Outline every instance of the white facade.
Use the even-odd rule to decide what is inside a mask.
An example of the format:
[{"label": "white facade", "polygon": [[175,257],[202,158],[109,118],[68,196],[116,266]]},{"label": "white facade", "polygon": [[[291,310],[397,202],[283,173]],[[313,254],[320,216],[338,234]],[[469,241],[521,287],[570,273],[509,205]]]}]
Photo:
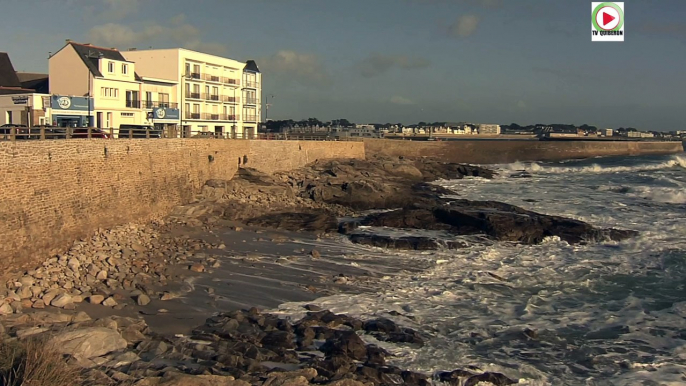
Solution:
[{"label": "white facade", "polygon": [[234,138],[252,138],[257,132],[258,125],[261,120],[261,73],[254,62],[243,62],[180,48],[155,50],[137,50],[122,52],[126,59],[136,63],[138,73],[141,77],[176,82],[176,98],[179,102],[181,132],[184,137],[205,134]]},{"label": "white facade", "polygon": [[501,133],[501,129],[500,125],[492,124],[480,124],[478,127],[478,133],[481,135],[500,135]]}]

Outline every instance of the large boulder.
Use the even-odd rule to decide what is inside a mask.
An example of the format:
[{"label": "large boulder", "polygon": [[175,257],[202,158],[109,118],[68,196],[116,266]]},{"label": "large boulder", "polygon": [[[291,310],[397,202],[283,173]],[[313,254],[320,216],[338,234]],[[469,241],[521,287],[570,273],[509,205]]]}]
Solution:
[{"label": "large boulder", "polygon": [[116,331],[112,329],[101,327],[92,327],[62,332],[55,335],[50,341],[61,353],[70,355],[80,360],[88,359],[105,355],[111,352],[121,350],[127,347],[127,341]]},{"label": "large boulder", "polygon": [[134,386],[250,386],[250,384],[241,380],[237,380],[231,376],[207,375],[192,375],[180,374],[168,372],[164,377],[154,377],[141,380],[134,384]]}]

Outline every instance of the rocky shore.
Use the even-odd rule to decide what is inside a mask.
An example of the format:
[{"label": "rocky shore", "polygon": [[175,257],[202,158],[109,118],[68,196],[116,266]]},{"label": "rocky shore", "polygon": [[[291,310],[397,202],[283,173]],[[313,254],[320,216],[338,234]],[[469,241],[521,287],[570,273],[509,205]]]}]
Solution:
[{"label": "rocky shore", "polygon": [[[456,364],[456,370],[423,375],[385,364],[390,353],[369,341],[421,346],[427,337],[385,318],[361,320],[307,305],[306,316],[299,320],[286,320],[254,308],[223,310],[214,286],[199,287],[203,276],[218,279],[228,271],[255,264],[260,259],[240,254],[216,237],[190,237],[189,228],[213,235],[228,231],[243,237],[243,228],[254,230],[255,244],[271,244],[288,264],[300,258],[304,265],[326,272],[320,250],[304,247],[295,258],[284,247],[288,238],[259,236],[264,229],[277,229],[327,239],[344,236],[354,243],[394,249],[416,250],[461,248],[472,242],[503,241],[533,244],[553,235],[572,244],[608,239],[619,240],[635,235],[634,231],[596,228],[581,221],[535,213],[505,203],[468,201],[456,193],[428,184],[434,180],[472,177],[493,178],[494,172],[477,166],[442,163],[431,159],[397,159],[322,161],[292,172],[266,175],[245,167],[230,181],[209,180],[195,202],[177,208],[168,218],[143,225],[129,224],[112,230],[98,230],[88,239],[77,241],[68,252],[46,259],[43,265],[7,281],[0,292],[0,330],[4,347],[36,340],[57,350],[88,385],[297,385],[320,384],[343,385],[427,385],[437,381],[458,385],[510,385],[518,382],[503,375]],[[180,298],[201,291],[213,312],[206,313],[204,324],[184,333],[172,333],[148,324],[144,318],[163,317],[175,308],[184,313]],[[354,275],[339,273],[327,284],[295,283],[314,298],[325,289],[348,291]],[[399,237],[393,230],[438,232],[441,236],[421,233]],[[3,378],[15,370],[19,360],[0,367]],[[535,332],[521,331],[524,339],[535,339]],[[229,295],[240,299],[241,290]]]}]

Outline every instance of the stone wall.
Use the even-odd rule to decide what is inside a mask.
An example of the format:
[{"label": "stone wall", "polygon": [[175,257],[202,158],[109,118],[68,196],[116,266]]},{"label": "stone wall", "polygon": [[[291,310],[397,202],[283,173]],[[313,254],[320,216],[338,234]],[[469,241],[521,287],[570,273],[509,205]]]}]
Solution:
[{"label": "stone wall", "polygon": [[415,141],[397,140],[365,139],[365,151],[368,156],[376,155],[430,157],[438,158],[446,161],[484,164],[509,163],[519,161],[552,161],[577,158],[586,158],[600,156],[639,155],[658,154],[670,154],[684,152],[684,147],[681,142],[577,141],[523,141],[471,140],[447,141]]},{"label": "stone wall", "polygon": [[208,179],[230,179],[244,159],[248,161],[246,165],[268,173],[296,168],[318,159],[333,158],[364,158],[364,145],[360,142],[243,141],[201,139],[137,140],[95,140],[69,140],[0,142],[0,178],[2,185],[0,192],[0,233],[3,239],[0,245],[0,272],[23,269],[41,262],[44,257],[57,253],[74,241],[87,235],[99,228],[106,228],[132,221],[143,221],[165,215],[173,206],[189,202]]}]

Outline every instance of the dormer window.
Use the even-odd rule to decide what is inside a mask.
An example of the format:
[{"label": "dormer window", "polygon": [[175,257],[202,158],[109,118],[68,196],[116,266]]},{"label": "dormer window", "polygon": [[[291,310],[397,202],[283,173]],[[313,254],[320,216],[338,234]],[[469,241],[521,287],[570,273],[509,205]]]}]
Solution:
[{"label": "dormer window", "polygon": [[126,75],[127,73],[128,75],[128,64],[122,64],[122,74]]},{"label": "dormer window", "polygon": [[114,73],[114,69],[115,67],[114,62],[110,62],[112,61],[108,62],[108,72],[110,73]]}]

